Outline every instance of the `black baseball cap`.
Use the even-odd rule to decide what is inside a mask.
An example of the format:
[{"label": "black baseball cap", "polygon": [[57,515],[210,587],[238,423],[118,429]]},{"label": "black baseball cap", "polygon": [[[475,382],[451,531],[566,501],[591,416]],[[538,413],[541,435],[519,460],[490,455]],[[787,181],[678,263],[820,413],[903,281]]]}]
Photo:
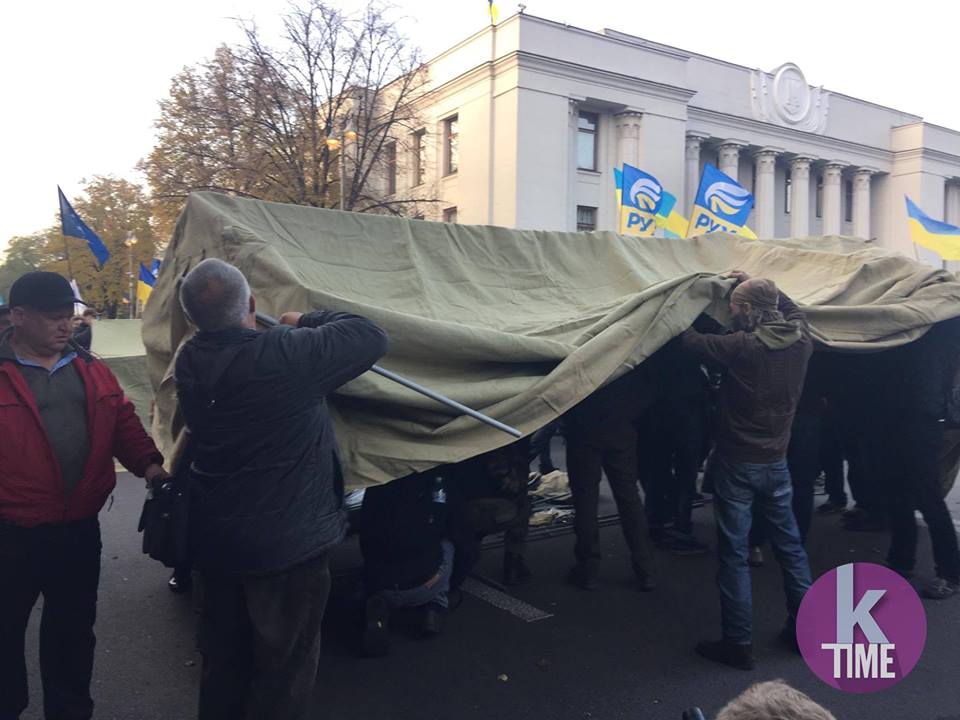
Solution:
[{"label": "black baseball cap", "polygon": [[76,297],[68,281],[58,273],[39,271],[24,274],[14,282],[10,290],[9,307],[27,306],[41,310],[50,310],[60,308],[77,303],[85,303]]}]

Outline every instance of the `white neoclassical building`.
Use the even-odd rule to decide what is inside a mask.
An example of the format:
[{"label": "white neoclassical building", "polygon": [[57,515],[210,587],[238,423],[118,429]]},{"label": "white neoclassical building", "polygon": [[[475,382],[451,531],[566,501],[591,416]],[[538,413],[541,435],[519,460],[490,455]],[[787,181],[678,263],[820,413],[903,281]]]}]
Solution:
[{"label": "white neoclassical building", "polygon": [[400,196],[411,193],[440,200],[423,208],[426,219],[556,230],[616,228],[613,169],[626,162],[653,174],[676,196],[687,216],[703,165],[710,161],[756,194],[756,205],[749,223],[761,238],[839,234],[878,239],[881,244],[911,255],[903,196],[907,193],[932,216],[960,225],[960,132],[926,123],[918,116],[809,85],[800,68],[788,62],[768,71],[752,69],[610,30],[594,32],[519,13],[460,42],[428,63],[430,90],[422,112],[423,125],[392,149],[388,188]]}]

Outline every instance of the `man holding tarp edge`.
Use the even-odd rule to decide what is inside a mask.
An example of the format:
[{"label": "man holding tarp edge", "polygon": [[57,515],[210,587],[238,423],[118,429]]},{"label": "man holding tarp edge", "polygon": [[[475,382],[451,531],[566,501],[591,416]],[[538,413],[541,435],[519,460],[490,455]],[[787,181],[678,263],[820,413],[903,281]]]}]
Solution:
[{"label": "man holding tarp edge", "polygon": [[181,350],[176,362],[175,376],[180,405],[194,446],[189,474],[192,545],[204,595],[200,633],[203,664],[199,706],[199,720],[267,717],[281,720],[305,718],[311,705],[320,653],[320,628],[330,588],[328,552],[344,538],[343,479],[325,397],[368,369],[386,352],[387,335],[370,320],[344,312],[287,313],[281,320],[285,326],[257,332],[255,302],[243,273],[219,259],[206,259],[188,274],[180,287],[180,303],[199,331]]},{"label": "man holding tarp edge", "polygon": [[754,504],[758,502],[778,561],[783,571],[788,613],[784,637],[795,645],[795,623],[801,600],[811,583],[810,568],[792,509],[792,488],[786,457],[792,425],[813,347],[804,313],[768,279],[750,279],[745,272],[730,273],[737,284],[730,297],[730,310],[737,331],[727,335],[702,335],[691,328],[681,335],[683,346],[704,360],[722,365],[726,370],[720,397],[721,420],[717,447],[707,469],[714,481],[719,563],[717,579],[721,597],[722,639],[717,642],[700,642],[696,651],[708,659],[743,669],[753,669],[751,580],[747,564],[749,532]]}]

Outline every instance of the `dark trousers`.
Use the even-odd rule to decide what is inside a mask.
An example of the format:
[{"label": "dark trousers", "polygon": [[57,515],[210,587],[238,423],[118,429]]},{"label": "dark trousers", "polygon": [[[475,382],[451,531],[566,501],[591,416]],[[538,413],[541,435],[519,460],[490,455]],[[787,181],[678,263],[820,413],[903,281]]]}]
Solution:
[{"label": "dark trousers", "polygon": [[225,578],[201,572],[203,603],[200,625],[200,643],[203,660],[198,720],[253,720],[263,718],[274,720],[299,720],[308,716],[314,689],[320,655],[321,625],[331,585],[328,557],[324,555],[283,573],[262,577]]},{"label": "dark trousers", "polygon": [[702,458],[702,451],[706,429],[706,402],[701,396],[676,398],[655,408],[647,417],[641,432],[639,462],[643,467],[639,468],[641,478],[645,480],[646,505],[648,520],[654,525],[665,525],[672,522],[676,531],[687,534],[692,534],[692,511],[698,473]]},{"label": "dark trousers", "polygon": [[840,429],[833,412],[828,412],[823,418],[820,439],[820,463],[825,475],[825,490],[831,502],[840,505],[847,505],[847,496],[845,490],[845,478],[844,463],[845,449]]},{"label": "dark trousers", "polygon": [[26,529],[0,524],[0,575],[3,579],[0,602],[0,720],[14,720],[28,705],[27,674],[24,655],[26,630],[32,610],[39,596],[43,595],[39,650],[45,719],[50,720],[86,720],[92,717],[93,707],[90,690],[95,644],[94,628],[100,568],[101,544],[99,522],[94,518],[84,521]]},{"label": "dark trousers", "polygon": [[960,554],[956,532],[950,515],[942,496],[938,461],[944,434],[944,424],[935,419],[922,416],[906,416],[900,415],[889,425],[888,445],[886,457],[890,517],[892,533],[888,561],[899,569],[912,569],[916,559],[917,531],[914,510],[920,510],[929,530],[937,576],[956,582],[960,580]]},{"label": "dark trousers", "polygon": [[552,461],[551,448],[553,437],[561,432],[561,420],[555,420],[532,434],[529,449],[530,460],[538,459],[538,469],[541,474],[547,474],[556,470]]},{"label": "dark trousers", "polygon": [[635,571],[649,574],[653,569],[653,558],[648,542],[648,532],[643,502],[639,493],[637,474],[637,432],[632,423],[616,421],[599,428],[570,427],[567,437],[567,464],[575,512],[574,525],[576,538],[575,557],[580,564],[590,570],[595,570],[600,560],[598,516],[599,486],[604,471],[617,506],[622,529]]}]

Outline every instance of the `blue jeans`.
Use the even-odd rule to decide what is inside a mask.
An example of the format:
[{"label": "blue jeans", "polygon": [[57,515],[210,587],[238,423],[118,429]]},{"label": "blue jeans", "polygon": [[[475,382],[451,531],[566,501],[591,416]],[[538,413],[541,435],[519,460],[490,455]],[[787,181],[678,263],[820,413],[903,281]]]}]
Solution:
[{"label": "blue jeans", "polygon": [[709,471],[713,477],[715,491],[714,508],[717,525],[719,566],[717,578],[721,600],[723,638],[730,642],[743,644],[752,643],[752,600],[750,571],[748,565],[748,536],[750,531],[754,504],[758,506],[759,514],[765,519],[767,533],[783,575],[788,617],[794,621],[802,599],[811,582],[809,562],[801,540],[792,507],[792,487],[786,459],[771,464],[731,463],[716,454],[711,458]]},{"label": "blue jeans", "polygon": [[423,585],[403,590],[384,590],[379,593],[386,601],[388,606],[392,609],[423,606],[429,603],[435,603],[444,609],[448,608],[448,595],[453,566],[454,548],[449,541],[443,540],[441,544],[443,553],[441,564],[436,574]]}]

